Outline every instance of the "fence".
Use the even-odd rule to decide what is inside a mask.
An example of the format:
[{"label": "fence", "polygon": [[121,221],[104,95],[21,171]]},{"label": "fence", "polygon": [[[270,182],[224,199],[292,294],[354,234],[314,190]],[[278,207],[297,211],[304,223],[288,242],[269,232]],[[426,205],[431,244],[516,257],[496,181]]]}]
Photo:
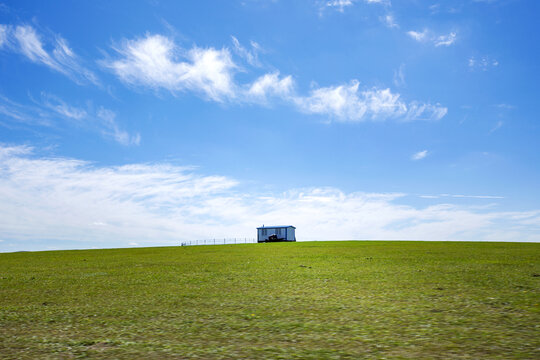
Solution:
[{"label": "fence", "polygon": [[256,238],[215,238],[213,239],[204,239],[189,241],[182,242],[180,246],[185,246],[206,245],[217,245],[238,244],[257,243]]}]

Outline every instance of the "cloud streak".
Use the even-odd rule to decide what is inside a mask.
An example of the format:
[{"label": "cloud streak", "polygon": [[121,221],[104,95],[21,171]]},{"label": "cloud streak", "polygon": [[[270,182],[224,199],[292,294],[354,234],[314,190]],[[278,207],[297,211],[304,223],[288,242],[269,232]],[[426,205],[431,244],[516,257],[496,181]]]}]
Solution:
[{"label": "cloud streak", "polygon": [[[325,8],[330,8],[335,9],[340,12],[344,12],[345,8],[349,7],[353,5],[358,2],[359,2],[359,0],[331,0],[324,2],[324,4],[321,8],[321,10]],[[390,0],[364,0],[360,1],[368,4],[375,4],[390,5]]]},{"label": "cloud streak", "polygon": [[233,42],[234,50],[240,57],[246,60],[249,65],[260,68],[261,64],[258,58],[258,54],[262,47],[257,43],[253,41],[250,42],[251,50],[246,49],[245,47],[241,45],[237,38],[233,36],[231,36]]},{"label": "cloud streak", "polygon": [[35,28],[29,25],[0,25],[0,49],[7,49],[25,56],[31,62],[45,66],[68,77],[75,82],[82,85],[90,83],[95,85],[99,85],[99,81],[96,75],[81,64],[81,60],[69,46],[67,41],[57,34],[53,39],[43,40],[43,36],[37,32]]},{"label": "cloud streak", "polygon": [[126,246],[134,242],[142,246],[149,245],[177,244],[182,241],[203,238],[238,236],[253,237],[255,227],[263,223],[290,223],[297,226],[299,240],[371,239],[430,240],[485,240],[540,241],[540,210],[503,212],[443,203],[425,207],[405,206],[403,194],[385,194],[354,192],[347,193],[335,188],[292,189],[283,193],[243,193],[237,180],[222,176],[197,174],[190,168],[167,164],[133,164],[118,166],[99,166],[79,159],[39,156],[31,148],[23,146],[0,146],[0,238],[3,251],[26,249],[30,246],[45,246],[39,239],[48,239],[47,244],[64,240],[71,247],[107,247]]},{"label": "cloud streak", "polygon": [[471,56],[468,60],[468,66],[471,71],[479,70],[482,71],[487,71],[490,69],[497,67],[500,63],[495,59],[494,59],[488,56],[483,56],[479,57]]},{"label": "cloud streak", "polygon": [[483,195],[473,195],[453,194],[440,194],[438,195],[418,195],[422,198],[428,198],[432,199],[448,197],[453,198],[462,198],[481,199],[504,199],[504,197],[503,196]]},{"label": "cloud streak", "polygon": [[[128,85],[150,88],[156,90],[163,89],[174,93],[190,91],[200,95],[207,100],[223,103],[258,104],[269,105],[271,98],[291,105],[303,113],[327,116],[336,121],[358,122],[368,120],[402,119],[406,121],[419,120],[438,120],[446,115],[447,109],[439,104],[431,104],[414,101],[407,103],[401,100],[401,95],[393,92],[389,89],[372,88],[360,89],[358,80],[353,80],[348,84],[313,88],[309,94],[305,95],[297,93],[295,82],[291,75],[281,76],[278,70],[261,75],[246,83],[239,83],[235,78],[235,73],[240,68],[235,62],[229,49],[202,48],[195,46],[190,49],[183,49],[176,45],[173,40],[161,35],[148,34],[143,37],[124,41],[113,49],[120,58],[104,60],[103,64],[114,72],[121,81]],[[233,37],[236,52],[253,64],[256,57],[241,46],[237,39]]]},{"label": "cloud streak", "polygon": [[427,29],[423,29],[422,31],[417,31],[411,30],[407,32],[407,35],[416,41],[422,43],[426,43],[434,45],[435,47],[448,46],[454,44],[457,39],[457,32],[451,32],[447,34],[438,35],[434,34],[431,30]]},{"label": "cloud streak", "polygon": [[489,134],[490,134],[498,130],[503,126],[504,122],[502,120],[498,120],[500,121],[497,121],[495,125],[490,129]]},{"label": "cloud streak", "polygon": [[[17,103],[0,94],[0,112],[3,116],[4,121],[8,121],[12,124],[20,124],[30,126],[35,131],[35,125],[46,127],[52,127],[60,125],[63,122],[69,125],[74,125],[87,128],[94,131],[99,131],[107,138],[111,138],[124,146],[133,145],[139,145],[141,139],[139,134],[131,134],[121,129],[116,119],[116,114],[111,110],[101,107],[96,111],[89,106],[84,108],[70,105],[58,97],[54,95],[42,92],[40,100],[32,100],[34,105],[29,105]],[[4,127],[10,124],[4,123]]]},{"label": "cloud streak", "polygon": [[104,65],[109,68],[125,83],[131,85],[140,85],[156,89],[163,88],[172,92],[183,91],[193,91],[201,94],[214,101],[222,102],[229,98],[233,98],[235,94],[235,85],[232,78],[236,67],[228,49],[201,48],[195,47],[186,51],[180,48],[170,39],[161,35],[148,35],[144,37],[126,41],[113,49],[121,56],[118,60],[105,61]]},{"label": "cloud streak", "polygon": [[123,130],[122,131],[116,121],[116,113],[108,109],[102,107],[97,110],[97,118],[100,119],[103,125],[103,133],[107,136],[114,138],[114,140],[121,144],[125,146],[134,145],[139,145],[141,139],[140,134],[131,135],[127,132]]},{"label": "cloud streak", "polygon": [[390,89],[376,89],[359,90],[359,81],[352,81],[349,85],[344,85],[320,88],[314,89],[308,97],[296,97],[294,101],[301,110],[306,113],[327,115],[342,121],[353,121],[399,119],[407,121],[418,120],[438,120],[446,115],[447,109],[438,104],[434,105],[412,102],[408,104],[402,101],[399,94],[392,93]]},{"label": "cloud streak", "polygon": [[387,14],[381,17],[380,18],[381,22],[386,26],[389,28],[399,28],[399,26],[396,21],[394,15],[390,13],[387,13]]},{"label": "cloud streak", "polygon": [[411,159],[416,161],[419,160],[423,159],[428,155],[428,151],[427,150],[423,150],[416,153],[411,156]]}]

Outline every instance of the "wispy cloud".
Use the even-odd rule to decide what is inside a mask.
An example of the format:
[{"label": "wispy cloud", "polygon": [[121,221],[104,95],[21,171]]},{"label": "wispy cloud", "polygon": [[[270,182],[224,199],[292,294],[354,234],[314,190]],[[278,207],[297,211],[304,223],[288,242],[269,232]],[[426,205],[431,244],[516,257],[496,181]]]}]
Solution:
[{"label": "wispy cloud", "polygon": [[[85,84],[90,83],[98,85],[99,81],[96,75],[81,64],[81,60],[69,46],[67,41],[58,35],[53,39],[49,39],[43,40],[43,36],[38,33],[35,28],[29,25],[19,25],[15,26],[7,25],[0,25],[0,48],[6,48],[14,52],[19,53],[24,56],[29,60],[37,64],[43,65],[68,77],[79,84]],[[48,51],[46,47],[52,48]]]},{"label": "wispy cloud", "polygon": [[442,193],[444,194],[432,195],[418,195],[422,198],[429,198],[433,199],[440,198],[460,198],[479,199],[504,199],[504,197],[503,196],[483,195],[472,195],[454,194],[450,194]]},{"label": "wispy cloud", "polygon": [[16,102],[0,94],[0,114],[4,115],[3,120],[21,124],[32,125],[49,126],[53,123],[50,117],[50,112],[42,108],[44,107],[29,105],[24,105]]},{"label": "wispy cloud", "polygon": [[47,127],[59,126],[64,121],[70,124],[75,124],[94,131],[98,131],[106,137],[111,138],[123,145],[139,145],[140,141],[140,134],[131,135],[127,132],[121,129],[116,120],[116,115],[113,111],[100,107],[97,112],[88,106],[84,107],[79,107],[67,104],[64,100],[54,95],[43,92],[38,100],[32,99],[32,105],[17,103],[0,94],[0,114],[4,115],[4,120],[10,120],[12,123],[28,125],[35,131],[35,125]]},{"label": "wispy cloud", "polygon": [[334,8],[339,11],[342,12],[343,12],[345,8],[353,5],[353,0],[332,0],[325,3],[326,7]]},{"label": "wispy cloud", "polygon": [[120,129],[115,119],[116,117],[116,113],[108,109],[102,107],[97,110],[97,116],[102,122],[104,126],[102,131],[106,135],[111,136],[119,143],[125,146],[132,145],[139,145],[141,138],[139,134],[131,135],[127,132]]},{"label": "wispy cloud", "polygon": [[269,96],[277,97],[296,106],[301,112],[326,116],[333,121],[354,122],[373,120],[383,120],[396,119],[404,121],[427,120],[439,120],[446,115],[447,109],[439,104],[434,105],[413,101],[408,104],[400,99],[400,94],[393,93],[390,89],[369,88],[361,90],[358,81],[354,80],[347,84],[325,87],[316,87],[307,95],[299,95],[294,90],[294,82],[291,76],[280,78],[278,73],[264,75],[256,80],[248,90],[249,98],[266,102]]},{"label": "wispy cloud", "polygon": [[438,104],[433,105],[414,101],[407,104],[400,99],[400,94],[391,93],[390,89],[368,88],[360,90],[358,80],[353,80],[350,84],[315,88],[307,95],[297,94],[294,80],[291,75],[281,76],[278,71],[264,74],[244,84],[235,81],[235,72],[240,67],[234,62],[231,52],[226,48],[219,50],[212,48],[203,49],[196,46],[186,50],[177,46],[172,39],[159,35],[147,35],[142,38],[123,41],[121,46],[114,49],[121,58],[105,60],[104,65],[112,69],[123,83],[157,89],[164,89],[175,93],[179,91],[191,91],[202,95],[205,99],[222,103],[227,102],[259,104],[269,104],[269,99],[276,99],[285,103],[291,104],[304,113],[325,115],[339,121],[382,120],[386,119],[421,120],[441,119],[448,110]]},{"label": "wispy cloud", "polygon": [[498,120],[500,121],[497,121],[495,125],[490,129],[489,134],[490,134],[496,131],[502,127],[504,123],[502,120]]},{"label": "wispy cloud", "polygon": [[83,109],[69,105],[62,100],[58,97],[51,94],[45,93],[41,94],[42,99],[41,104],[47,108],[51,109],[56,113],[66,118],[77,120],[81,120],[87,117],[88,115],[87,111]]},{"label": "wispy cloud", "polygon": [[354,121],[396,119],[400,118],[404,120],[439,120],[446,114],[447,109],[438,105],[411,103],[407,104],[400,99],[400,95],[393,93],[388,89],[375,89],[359,90],[359,81],[352,81],[350,84],[313,89],[308,97],[297,97],[295,101],[298,107],[306,113],[321,114],[330,116],[341,121]]},{"label": "wispy cloud", "polygon": [[261,46],[257,43],[253,41],[250,41],[251,49],[247,49],[241,45],[237,38],[233,36],[231,36],[233,44],[233,48],[236,53],[242,58],[246,60],[249,65],[258,67],[262,66],[258,58],[258,54],[261,50]]},{"label": "wispy cloud", "polygon": [[346,8],[353,6],[355,3],[378,4],[388,6],[392,5],[391,4],[390,0],[329,0],[325,1],[319,2],[319,9],[321,13],[326,9],[333,9],[339,12],[344,12]]},{"label": "wispy cloud", "polygon": [[452,32],[446,35],[441,35],[437,37],[434,40],[434,45],[438,47],[439,46],[448,46],[453,44],[456,40],[456,32]]},{"label": "wispy cloud", "polygon": [[425,29],[421,32],[412,30],[407,32],[408,35],[415,40],[421,42],[426,41],[428,37],[428,31],[429,30]]},{"label": "wispy cloud", "polygon": [[173,92],[190,90],[202,94],[212,100],[222,102],[229,98],[234,98],[236,91],[233,79],[233,71],[238,67],[234,64],[229,50],[225,48],[221,49],[194,47],[186,51],[178,47],[173,40],[161,35],[146,35],[145,37],[132,40],[126,40],[120,45],[113,48],[122,58],[103,62],[108,67],[124,82],[131,85],[140,85],[157,89],[162,88]]},{"label": "wispy cloud", "polygon": [[393,80],[395,86],[397,87],[401,87],[405,85],[405,75],[404,71],[405,65],[403,64],[401,64],[398,69],[394,71],[394,75]]},{"label": "wispy cloud", "polygon": [[125,146],[134,145],[139,145],[141,138],[139,134],[131,135],[120,127],[116,120],[116,113],[113,111],[100,106],[96,112],[90,106],[85,109],[69,105],[58,97],[47,93],[42,93],[42,104],[56,113],[66,119],[78,121],[79,125],[95,129],[101,133],[104,137],[113,139],[120,144]]},{"label": "wispy cloud", "polygon": [[135,164],[119,166],[99,166],[77,159],[36,155],[31,148],[16,146],[11,147],[1,146],[0,154],[0,238],[6,240],[0,249],[9,250],[8,243],[15,243],[15,249],[25,249],[27,240],[53,239],[71,241],[70,247],[103,247],[126,246],[133,242],[142,245],[177,244],[182,241],[200,238],[238,236],[252,237],[257,226],[263,223],[291,223],[297,226],[299,240],[345,239],[458,240],[491,240],[540,241],[540,211],[506,212],[443,203],[425,207],[404,206],[405,194],[346,192],[333,188],[292,189],[283,193],[242,193],[239,182],[228,177],[196,174],[191,169],[168,164]]},{"label": "wispy cloud", "polygon": [[280,74],[276,72],[274,73],[269,73],[259,77],[249,86],[246,94],[248,98],[252,99],[259,102],[266,103],[269,97],[273,96],[284,99],[289,99],[292,95],[294,91],[294,82],[291,75],[280,78]]},{"label": "wispy cloud", "polygon": [[494,106],[500,109],[511,110],[516,108],[515,106],[510,104],[504,103],[500,103],[495,105]]},{"label": "wispy cloud", "polygon": [[388,28],[399,28],[399,26],[396,21],[394,15],[390,13],[387,13],[387,14],[381,17],[380,18],[380,19],[384,25],[385,24]]},{"label": "wispy cloud", "polygon": [[478,57],[472,56],[468,59],[468,66],[471,71],[479,70],[482,71],[486,71],[492,68],[496,68],[499,64],[498,60],[492,58],[488,56],[482,56]]},{"label": "wispy cloud", "polygon": [[0,24],[0,50],[7,42],[8,29],[6,25]]},{"label": "wispy cloud", "polygon": [[428,155],[428,151],[427,150],[423,150],[416,153],[411,156],[411,159],[416,161],[419,160],[423,159]]},{"label": "wispy cloud", "polygon": [[449,34],[435,35],[431,30],[427,29],[423,29],[422,31],[416,31],[412,30],[407,32],[407,35],[413,39],[419,42],[432,44],[437,47],[444,46],[449,46],[455,43],[457,39],[457,32],[450,32]]}]

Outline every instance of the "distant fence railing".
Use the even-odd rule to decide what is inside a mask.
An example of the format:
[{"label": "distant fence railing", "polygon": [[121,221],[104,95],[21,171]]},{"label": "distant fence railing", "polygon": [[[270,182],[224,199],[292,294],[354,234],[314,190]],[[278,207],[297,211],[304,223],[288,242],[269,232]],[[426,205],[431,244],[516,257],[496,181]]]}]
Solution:
[{"label": "distant fence railing", "polygon": [[214,238],[212,239],[204,239],[188,241],[181,242],[180,246],[210,245],[217,245],[238,244],[257,243],[257,238]]}]

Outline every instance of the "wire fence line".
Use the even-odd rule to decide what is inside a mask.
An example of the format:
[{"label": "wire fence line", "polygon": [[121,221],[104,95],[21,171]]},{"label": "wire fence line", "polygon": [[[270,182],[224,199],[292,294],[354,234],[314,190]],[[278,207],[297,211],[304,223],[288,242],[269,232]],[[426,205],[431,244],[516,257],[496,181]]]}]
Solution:
[{"label": "wire fence line", "polygon": [[257,243],[257,238],[213,238],[211,239],[203,239],[188,241],[181,242],[180,246],[186,246],[207,245],[219,245],[238,244]]}]

